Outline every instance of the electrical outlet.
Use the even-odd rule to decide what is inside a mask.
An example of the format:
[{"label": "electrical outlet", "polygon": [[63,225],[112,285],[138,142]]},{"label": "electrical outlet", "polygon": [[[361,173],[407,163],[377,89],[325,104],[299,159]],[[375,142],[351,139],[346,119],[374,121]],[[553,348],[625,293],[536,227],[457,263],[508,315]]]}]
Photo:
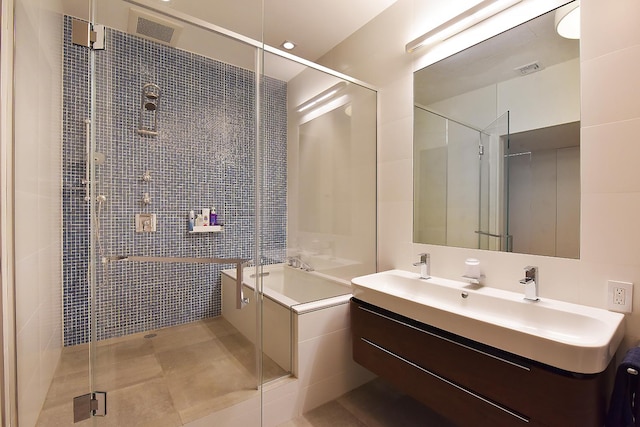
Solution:
[{"label": "electrical outlet", "polygon": [[633,283],[608,280],[607,305],[608,310],[626,313],[632,313],[633,287]]}]

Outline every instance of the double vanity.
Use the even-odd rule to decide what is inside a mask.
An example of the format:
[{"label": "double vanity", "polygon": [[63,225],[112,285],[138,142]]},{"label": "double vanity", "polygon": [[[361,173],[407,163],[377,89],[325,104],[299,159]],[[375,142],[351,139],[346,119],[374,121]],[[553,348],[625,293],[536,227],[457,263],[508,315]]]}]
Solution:
[{"label": "double vanity", "polygon": [[624,315],[605,310],[543,298],[538,301],[525,300],[522,294],[440,278],[421,279],[419,274],[398,270],[392,270],[352,279],[353,294],[351,309],[354,360],[405,392],[459,425],[488,426],[514,426],[521,425],[544,426],[602,426],[614,368],[611,362],[624,334]]}]

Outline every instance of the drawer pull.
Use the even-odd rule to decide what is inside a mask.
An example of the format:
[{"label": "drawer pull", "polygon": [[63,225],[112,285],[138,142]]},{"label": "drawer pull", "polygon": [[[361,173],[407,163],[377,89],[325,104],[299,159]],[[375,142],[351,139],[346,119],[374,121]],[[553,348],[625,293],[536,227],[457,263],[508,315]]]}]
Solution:
[{"label": "drawer pull", "polygon": [[476,398],[504,412],[524,422],[529,423],[529,419],[519,414],[484,397],[455,383],[450,381],[445,378],[414,363],[380,346],[364,338],[361,338],[362,341],[372,346],[397,359],[402,361],[411,366],[446,383],[447,384]]}]

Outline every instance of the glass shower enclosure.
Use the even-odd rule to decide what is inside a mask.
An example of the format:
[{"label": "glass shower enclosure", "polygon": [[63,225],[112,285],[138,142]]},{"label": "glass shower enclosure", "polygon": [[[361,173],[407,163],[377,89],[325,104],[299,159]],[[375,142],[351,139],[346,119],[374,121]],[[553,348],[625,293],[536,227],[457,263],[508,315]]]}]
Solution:
[{"label": "glass shower enclosure", "polygon": [[[375,270],[375,143],[376,92],[360,82],[263,44],[263,0],[229,4],[207,16],[198,2],[164,2],[153,0],[88,0],[68,3],[62,14],[45,15],[52,21],[51,41],[60,57],[61,77],[45,87],[60,98],[61,113],[58,121],[60,158],[47,156],[51,140],[42,137],[43,174],[54,169],[61,176],[59,224],[51,220],[53,233],[60,232],[59,253],[46,259],[39,247],[40,264],[62,269],[39,302],[42,315],[31,316],[32,285],[44,294],[46,281],[32,279],[27,257],[16,277],[16,302],[19,334],[16,381],[21,394],[37,388],[36,400],[17,395],[17,415],[21,426],[86,425],[262,425],[265,386],[295,381],[294,323],[272,323],[265,308],[264,278],[274,266],[287,274],[331,275],[338,283]],[[17,53],[28,52],[30,10],[25,0],[17,0]],[[33,147],[28,125],[17,125],[16,164],[28,164]],[[39,354],[28,344],[43,337],[22,324],[32,320],[52,336],[47,353]],[[293,319],[294,307],[323,298],[313,292],[284,304],[287,319]],[[18,55],[18,68],[38,70],[32,64],[44,55]],[[275,330],[291,339],[285,346],[266,332]],[[28,110],[27,97],[18,96],[17,111]],[[35,79],[16,84],[19,96]],[[16,241],[24,242],[27,229],[18,227]],[[17,210],[33,204],[31,198],[17,204]],[[18,188],[30,177],[19,175]],[[244,315],[242,326],[231,320]]]},{"label": "glass shower enclosure", "polygon": [[[252,294],[243,292],[243,274],[258,274],[262,264],[270,262],[263,257],[264,247],[284,249],[284,242],[273,242],[273,236],[262,233],[261,191],[277,183],[264,181],[261,170],[269,160],[261,149],[263,128],[281,128],[280,138],[269,142],[282,153],[286,148],[286,119],[270,107],[283,109],[287,99],[283,85],[261,74],[262,45],[258,38],[262,26],[259,13],[245,23],[244,38],[210,19],[195,21],[196,11],[165,7],[157,2],[130,2],[123,7],[128,15],[124,23],[113,16],[124,5],[100,0],[91,2],[93,49],[74,44],[74,20],[68,17],[72,41],[64,45],[71,63],[65,69],[66,91],[77,91],[86,80],[86,103],[78,115],[65,115],[69,127],[76,126],[85,112],[88,147],[88,201],[67,199],[69,210],[84,218],[87,233],[89,290],[65,312],[65,325],[79,318],[73,307],[86,307],[87,315],[73,331],[65,331],[65,344],[88,344],[89,393],[98,413],[92,419],[96,425],[124,425],[131,422],[185,425],[241,402],[248,402],[247,419],[259,424],[262,382],[289,373],[283,368],[268,366],[271,378],[262,378],[261,303],[246,305],[261,298],[260,281]],[[252,342],[222,317],[222,271],[235,271],[234,310],[255,310]],[[65,280],[65,295],[82,295],[82,282]],[[173,47],[190,38],[202,40],[195,52]],[[69,238],[65,243],[65,252],[74,252],[86,242]],[[261,11],[259,0],[248,8]],[[271,212],[270,220],[287,212]],[[65,150],[76,141],[65,142]]]}]

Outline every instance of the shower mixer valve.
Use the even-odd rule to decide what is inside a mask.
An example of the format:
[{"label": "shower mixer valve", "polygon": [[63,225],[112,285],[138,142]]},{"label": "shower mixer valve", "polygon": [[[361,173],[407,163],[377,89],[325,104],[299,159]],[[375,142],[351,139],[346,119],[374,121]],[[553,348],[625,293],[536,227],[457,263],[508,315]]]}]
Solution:
[{"label": "shower mixer valve", "polygon": [[157,232],[157,218],[156,214],[135,214],[135,222],[136,232]]}]

